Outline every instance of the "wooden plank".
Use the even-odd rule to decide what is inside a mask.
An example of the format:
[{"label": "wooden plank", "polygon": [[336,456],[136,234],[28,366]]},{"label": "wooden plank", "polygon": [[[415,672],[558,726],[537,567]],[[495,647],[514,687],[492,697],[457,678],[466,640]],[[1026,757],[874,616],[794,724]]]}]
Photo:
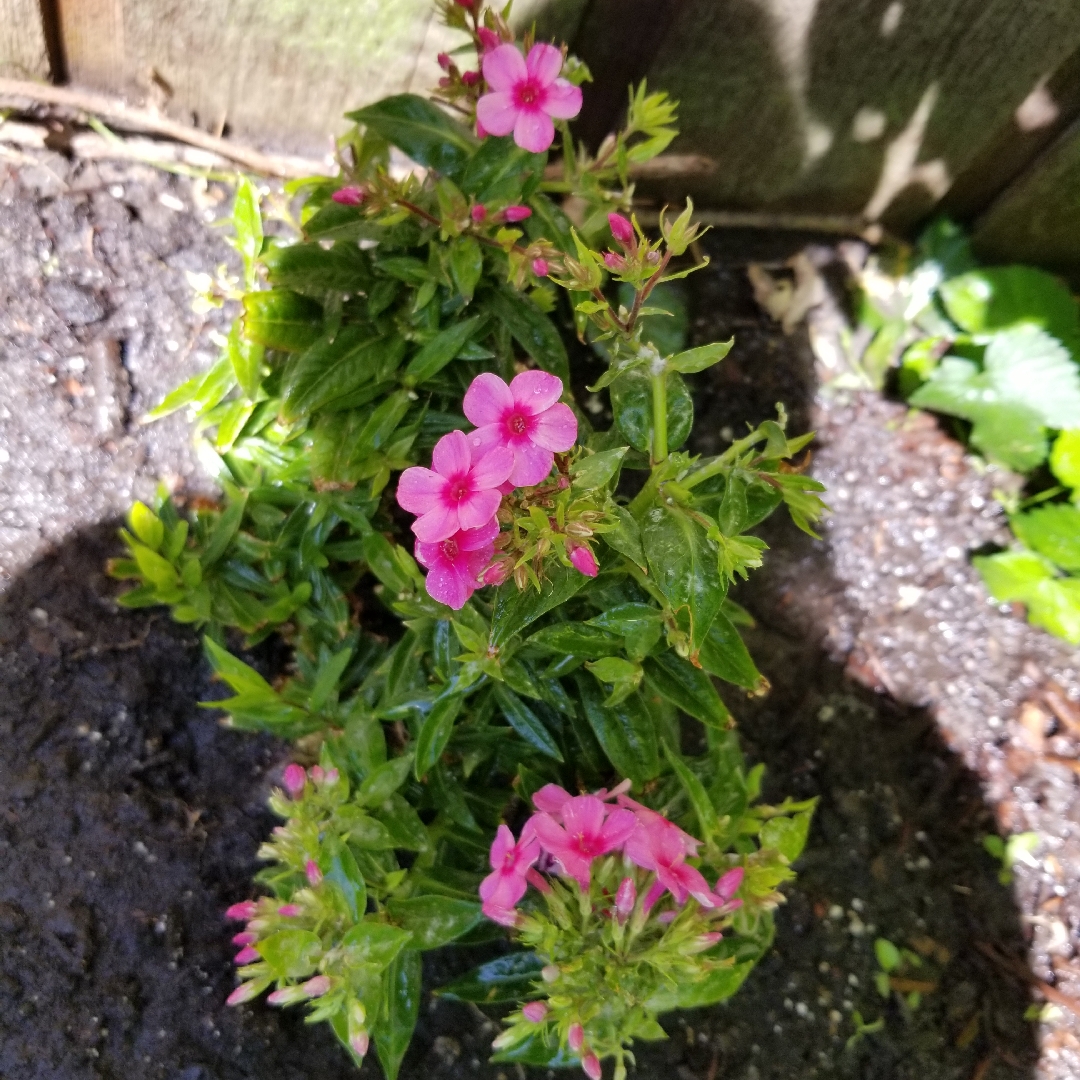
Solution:
[{"label": "wooden plank", "polygon": [[1003,193],[976,223],[972,241],[980,257],[993,262],[1028,262],[1065,272],[1075,279],[1080,278],[1080,124],[1080,120],[1071,126],[1040,159]]},{"label": "wooden plank", "polygon": [[127,81],[125,66],[124,31],[124,13],[122,0],[55,0],[59,26],[63,47],[67,78],[74,83],[96,89],[113,91],[122,89]]},{"label": "wooden plank", "polygon": [[0,76],[27,79],[47,79],[51,73],[43,24],[37,0],[0,0]]},{"label": "wooden plank", "polygon": [[895,228],[904,228],[924,217],[954,178],[972,163],[989,137],[1004,126],[1040,80],[1050,76],[1080,45],[1080,5],[1074,0],[1040,0],[1039,4],[998,0],[687,0],[652,66],[649,81],[680,98],[683,135],[673,150],[711,155],[721,166],[710,179],[697,181],[694,193],[717,206],[849,214],[885,206],[884,220]]}]

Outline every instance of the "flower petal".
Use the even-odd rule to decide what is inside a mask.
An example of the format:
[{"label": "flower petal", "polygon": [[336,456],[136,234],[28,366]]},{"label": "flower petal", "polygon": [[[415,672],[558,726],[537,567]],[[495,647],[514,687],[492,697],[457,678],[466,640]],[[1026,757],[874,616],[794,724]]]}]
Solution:
[{"label": "flower petal", "polygon": [[446,489],[446,479],[435,472],[424,467],[410,467],[404,471],[399,479],[397,489],[397,501],[402,508],[412,513],[424,514],[443,501],[443,495]]},{"label": "flower petal", "polygon": [[526,69],[529,77],[545,86],[554,82],[558,77],[563,65],[563,58],[561,50],[548,43],[537,43],[530,50],[525,62]]},{"label": "flower petal", "polygon": [[440,505],[419,517],[412,523],[412,530],[417,539],[426,543],[437,543],[448,538],[460,529],[458,506],[446,505]]},{"label": "flower petal", "polygon": [[511,94],[503,92],[494,92],[482,96],[477,103],[477,124],[478,132],[482,129],[485,135],[505,136],[513,132],[519,113],[519,109]]},{"label": "flower petal", "polygon": [[515,376],[508,389],[512,396],[512,405],[528,416],[536,416],[553,406],[559,399],[563,391],[563,383],[559,378],[547,372],[536,370],[529,370]]},{"label": "flower petal", "polygon": [[509,827],[504,824],[500,824],[490,850],[489,862],[493,869],[499,869],[503,867],[506,861],[506,857],[515,845],[514,837]]},{"label": "flower petal", "polygon": [[569,838],[565,830],[548,813],[539,813],[533,815],[529,820],[535,835],[544,849],[555,856],[569,844]]},{"label": "flower petal", "polygon": [[427,569],[433,569],[441,563],[444,559],[441,543],[430,543],[418,541],[414,545],[414,557],[419,564]]},{"label": "flower petal", "polygon": [[462,431],[454,430],[440,438],[433,449],[432,460],[434,471],[448,478],[464,477],[469,472],[472,460],[468,439]]},{"label": "flower petal", "polygon": [[549,783],[540,788],[532,797],[532,801],[537,810],[553,815],[558,815],[566,802],[573,797],[560,786],[553,783]]},{"label": "flower petal", "polygon": [[475,552],[491,546],[500,529],[497,518],[492,518],[489,522],[480,527],[463,531],[457,535],[455,539],[460,550],[468,552]]},{"label": "flower petal", "polygon": [[578,432],[577,420],[571,408],[563,403],[557,403],[537,418],[529,433],[533,442],[547,450],[561,452],[568,450],[574,445]]},{"label": "flower petal", "polygon": [[494,548],[491,544],[477,550],[465,552],[465,566],[472,582],[478,584],[481,574],[491,561],[494,554]]},{"label": "flower petal", "polygon": [[522,110],[518,111],[513,130],[515,143],[520,147],[534,153],[541,153],[549,149],[554,139],[555,132],[551,117],[540,109]]},{"label": "flower petal", "polygon": [[443,560],[430,570],[426,577],[425,584],[426,590],[431,597],[455,610],[460,610],[475,590],[475,582],[469,579],[466,569],[457,562]]},{"label": "flower petal", "polygon": [[[515,453],[506,446],[497,446],[476,460],[469,474],[469,480],[474,489],[486,490],[496,488],[510,478],[514,467]],[[495,514],[494,508],[489,515],[472,525],[463,527],[478,527],[486,523],[487,519]]]},{"label": "flower petal", "polygon": [[[526,62],[520,51],[513,44],[505,43],[485,53],[482,66],[484,77],[493,91],[511,91],[516,85],[525,81],[529,77]],[[484,126],[489,127],[485,119]]]},{"label": "flower petal", "polygon": [[490,488],[484,490],[474,491],[461,500],[457,507],[457,514],[460,527],[464,529],[473,529],[482,527],[495,516],[502,499],[501,495],[496,489]]},{"label": "flower petal", "polygon": [[[463,403],[463,411],[468,420],[478,427],[498,424],[513,407],[515,400],[512,389],[498,376],[493,373],[485,372],[474,378],[465,395]],[[513,381],[516,383],[519,376]]]},{"label": "flower petal", "polygon": [[556,119],[571,119],[577,116],[581,109],[583,101],[583,97],[581,89],[564,79],[558,79],[547,88],[541,103],[542,110],[548,115]]},{"label": "flower petal", "polygon": [[515,487],[528,487],[541,483],[550,473],[554,459],[551,452],[529,441],[515,443],[514,451],[515,459],[513,469],[509,478]]},{"label": "flower petal", "polygon": [[601,834],[604,847],[604,853],[620,848],[625,844],[636,826],[636,817],[630,810],[616,809],[610,812],[602,827]]},{"label": "flower petal", "polygon": [[591,795],[574,796],[562,807],[561,816],[569,835],[585,837],[586,842],[599,837],[603,826],[606,809],[602,801]]}]

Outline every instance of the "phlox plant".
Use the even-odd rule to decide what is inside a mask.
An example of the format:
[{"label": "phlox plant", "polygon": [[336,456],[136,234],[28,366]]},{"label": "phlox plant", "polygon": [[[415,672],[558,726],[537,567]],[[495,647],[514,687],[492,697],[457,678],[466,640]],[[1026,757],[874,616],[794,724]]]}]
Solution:
[{"label": "phlox plant", "polygon": [[[642,85],[631,92],[625,126],[591,155],[569,132],[589,72],[561,49],[512,32],[506,15],[475,2],[440,4],[444,21],[462,35],[432,99],[398,94],[351,114],[356,126],[339,142],[340,176],[294,183],[297,236],[267,237],[253,185],[239,184],[233,218],[243,280],[219,273],[198,302],[242,305],[216,365],[172,392],[152,416],[188,409],[201,459],[221,486],[216,504],[162,492],[154,508],[135,504],[113,574],[136,582],[120,599],[128,607],[169,604],[176,619],[202,629],[208,662],[233,695],[211,703],[231,726],[295,740],[294,756],[270,802],[282,822],[266,842],[253,896],[233,898],[239,983],[230,1003],[306,1004],[310,1019],[329,1023],[356,1064],[373,1050],[389,1080],[397,1076],[419,1012],[423,951],[509,937],[514,947],[435,992],[512,1011],[495,1047],[497,1059],[538,1065],[579,1064],[595,1078],[608,1057],[621,1077],[635,1040],[663,1037],[657,1016],[730,996],[771,943],[773,910],[807,835],[812,803],[758,804],[762,769],[745,769],[733,723],[713,678],[754,694],[766,688],[738,633],[747,615],[726,596],[731,583],[760,564],[764,544],[748,531],[783,502],[806,530],[822,508],[815,484],[791,463],[810,437],[788,438],[783,412],[705,460],[684,450],[694,406],[685,378],[722,360],[732,344],[666,345],[657,288],[699,266],[691,205],[647,237],[632,214],[632,168],[663,151],[674,135],[675,104]],[[591,391],[609,398],[615,423],[598,431],[573,397],[567,341],[608,361]],[[271,683],[235,653],[276,634],[293,650],[287,671]],[[394,149],[416,168],[390,167]]]}]

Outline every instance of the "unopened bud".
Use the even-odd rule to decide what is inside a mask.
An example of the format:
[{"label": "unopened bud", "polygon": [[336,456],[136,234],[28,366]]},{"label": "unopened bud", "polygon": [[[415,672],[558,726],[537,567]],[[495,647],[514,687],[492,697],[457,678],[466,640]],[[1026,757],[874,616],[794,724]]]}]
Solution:
[{"label": "unopened bud", "polygon": [[257,961],[261,959],[260,953],[253,947],[249,945],[241,950],[234,958],[234,963],[239,966],[243,966]]},{"label": "unopened bud", "polygon": [[462,83],[466,86],[473,86],[479,83],[480,79],[480,73],[474,70],[470,70],[462,73],[461,78]]},{"label": "unopened bud", "polygon": [[282,904],[277,910],[277,914],[281,917],[289,918],[298,916],[302,914],[302,910],[300,906],[295,904]]},{"label": "unopened bud", "polygon": [[621,246],[630,247],[634,244],[635,236],[632,224],[627,218],[617,213],[609,213],[608,218],[609,225],[614,238]]},{"label": "unopened bud", "polygon": [[544,258],[537,257],[532,262],[532,272],[538,277],[547,277],[550,268],[548,263]]},{"label": "unopened bud", "polygon": [[477,36],[482,46],[485,51],[497,48],[501,43],[501,39],[497,33],[485,27],[481,27],[477,29]]},{"label": "unopened bud", "polygon": [[309,774],[312,780],[316,784],[321,784],[325,778],[325,772],[320,765],[313,765],[309,771]]},{"label": "unopened bud", "polygon": [[303,768],[295,763],[290,763],[284,771],[283,782],[286,790],[293,799],[299,798],[303,793],[306,783],[306,774]]},{"label": "unopened bud", "polygon": [[600,1061],[594,1053],[590,1052],[582,1058],[582,1068],[589,1080],[601,1080],[602,1074],[602,1069]]},{"label": "unopened bud", "polygon": [[527,586],[529,581],[527,568],[523,565],[515,568],[513,576],[515,584],[520,591],[524,591]]},{"label": "unopened bud", "polygon": [[242,1004],[247,1002],[258,996],[261,991],[259,983],[255,981],[248,981],[240,984],[228,997],[226,1003],[231,1006]]},{"label": "unopened bud", "polygon": [[445,71],[449,71],[452,65],[452,61],[449,55],[443,51],[437,54],[437,61],[440,67]]},{"label": "unopened bud", "polygon": [[536,545],[537,555],[542,556],[546,555],[551,546],[550,541],[547,537],[541,536],[538,540]]},{"label": "unopened bud", "polygon": [[312,978],[303,983],[302,988],[308,998],[314,998],[322,996],[328,992],[332,986],[332,981],[330,977],[325,975],[320,975]]},{"label": "unopened bud", "polygon": [[257,904],[254,899],[234,904],[227,908],[225,914],[226,918],[237,921],[246,921],[251,919],[257,912]]},{"label": "unopened bud", "polygon": [[474,6],[475,0],[455,0],[458,6],[471,10],[472,10]]},{"label": "unopened bud", "polygon": [[636,901],[636,888],[633,878],[625,877],[620,884],[616,894],[615,908],[623,920],[632,912]]},{"label": "unopened bud", "polygon": [[541,977],[545,983],[552,984],[558,981],[561,976],[561,969],[556,965],[545,965],[541,971]]},{"label": "unopened bud", "polygon": [[310,885],[315,886],[319,885],[323,879],[323,874],[315,861],[309,859],[305,865],[305,874]]},{"label": "unopened bud", "polygon": [[580,1053],[584,1043],[584,1028],[579,1022],[575,1022],[570,1025],[568,1032],[568,1045],[572,1052],[576,1053]]},{"label": "unopened bud", "polygon": [[483,572],[481,579],[483,584],[497,586],[505,582],[512,572],[514,560],[510,558],[503,558],[495,562]]},{"label": "unopened bud", "polygon": [[486,218],[488,213],[486,207],[482,204],[478,203],[471,208],[470,213],[471,220],[476,223],[482,223]]},{"label": "unopened bud", "polygon": [[506,208],[503,213],[506,221],[511,223],[515,223],[526,219],[532,215],[532,209],[523,205],[513,205]]},{"label": "unopened bud", "polygon": [[276,990],[267,996],[267,1003],[274,1006],[288,1006],[306,1000],[307,996],[302,986],[295,985]]},{"label": "unopened bud", "polygon": [[349,1044],[354,1053],[359,1057],[363,1058],[367,1054],[370,1044],[370,1035],[365,1031],[359,1031],[354,1034],[349,1036]]},{"label": "unopened bud", "polygon": [[346,186],[334,192],[331,197],[334,202],[345,205],[359,205],[363,203],[366,193],[363,188],[355,186]]},{"label": "unopened bud", "polygon": [[614,273],[623,273],[627,268],[627,264],[626,259],[622,256],[610,251],[606,251],[603,255],[603,261],[608,270]]},{"label": "unopened bud", "polygon": [[654,250],[647,253],[645,259],[646,262],[651,265],[655,265],[660,264],[661,258],[659,251]]},{"label": "unopened bud", "polygon": [[235,935],[231,940],[234,945],[239,946],[246,946],[254,944],[258,939],[257,934],[249,932],[243,932]]},{"label": "unopened bud", "polygon": [[596,577],[599,571],[598,563],[595,556],[589,547],[582,545],[575,548],[569,552],[569,559],[574,568],[587,577]]},{"label": "unopened bud", "polygon": [[565,526],[565,531],[567,535],[577,538],[587,538],[594,535],[594,531],[587,525],[581,522],[570,521]]},{"label": "unopened bud", "polygon": [[522,1015],[528,1020],[533,1023],[539,1023],[543,1021],[549,1010],[547,1003],[543,1001],[531,1001],[522,1007]]},{"label": "unopened bud", "polygon": [[326,772],[325,779],[325,783],[329,786],[333,786],[339,781],[340,777],[339,771],[334,767]]},{"label": "unopened bud", "polygon": [[366,1021],[366,1010],[362,1002],[356,999],[351,999],[348,1008],[348,1020],[349,1024],[357,1028],[362,1027]]}]

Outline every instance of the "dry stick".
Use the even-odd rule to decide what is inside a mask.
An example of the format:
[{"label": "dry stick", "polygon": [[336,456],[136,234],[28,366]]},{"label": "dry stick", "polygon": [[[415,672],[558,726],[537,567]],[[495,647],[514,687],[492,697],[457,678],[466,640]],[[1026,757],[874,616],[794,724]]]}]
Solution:
[{"label": "dry stick", "polygon": [[975,942],[975,947],[989,959],[1018,978],[1028,983],[1048,1001],[1067,1009],[1080,1018],[1080,1002],[1040,979],[1023,963],[1011,957],[1001,955],[991,944],[982,942]]},{"label": "dry stick", "polygon": [[252,172],[289,179],[327,172],[326,164],[295,156],[265,154],[252,148],[219,138],[185,124],[170,120],[153,112],[135,107],[101,94],[19,80],[0,78],[0,98],[23,100],[74,109],[105,118],[118,126],[152,133],[194,146],[232,161]]}]

